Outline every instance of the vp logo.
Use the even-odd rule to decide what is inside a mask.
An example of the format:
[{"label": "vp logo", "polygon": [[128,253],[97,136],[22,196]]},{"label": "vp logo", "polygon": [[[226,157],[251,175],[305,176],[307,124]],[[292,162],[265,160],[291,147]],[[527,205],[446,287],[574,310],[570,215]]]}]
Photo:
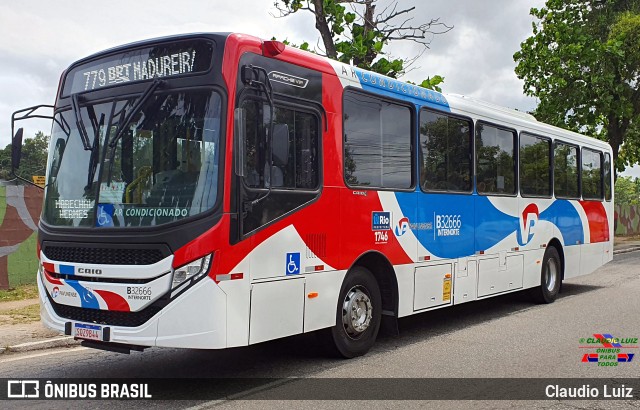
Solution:
[{"label": "vp logo", "polygon": [[536,204],[528,204],[524,209],[522,213],[522,217],[520,223],[520,245],[524,246],[531,241],[535,233],[535,226],[539,219],[539,212],[538,208]]},{"label": "vp logo", "polygon": [[403,217],[398,221],[398,225],[395,228],[395,233],[397,237],[401,236],[405,234],[409,228],[409,220],[407,217]]}]

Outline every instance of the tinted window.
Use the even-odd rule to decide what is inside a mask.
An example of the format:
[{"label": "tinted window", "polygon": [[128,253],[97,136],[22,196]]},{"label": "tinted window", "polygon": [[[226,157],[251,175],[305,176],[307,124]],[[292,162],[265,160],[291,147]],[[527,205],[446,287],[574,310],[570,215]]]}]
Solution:
[{"label": "tinted window", "polygon": [[579,193],[578,162],[577,151],[577,147],[565,144],[560,142],[556,142],[554,150],[554,191],[556,197],[567,198],[579,198]]},{"label": "tinted window", "polygon": [[584,148],[582,151],[582,194],[584,199],[602,199],[602,170],[601,172],[602,154],[599,152]]},{"label": "tinted window", "polygon": [[[84,150],[73,112],[66,111],[56,115],[60,122],[74,125],[65,131],[56,122],[53,129],[49,176],[44,205],[43,216],[48,223],[61,226],[81,226],[105,228],[153,226],[177,221],[204,213],[212,209],[219,197],[218,186],[221,122],[221,98],[218,93],[202,90],[191,90],[151,95],[134,117],[128,118],[138,100],[134,97],[112,102],[81,106],[80,113],[93,149]],[[116,141],[113,147],[105,141]]]},{"label": "tinted window", "polygon": [[515,132],[478,122],[476,136],[477,189],[479,193],[492,194],[515,194]]},{"label": "tinted window", "polygon": [[344,156],[345,178],[348,185],[388,188],[408,188],[412,187],[411,168],[412,161],[411,148],[411,110],[406,107],[354,92],[346,92],[344,99],[344,135],[345,147]]},{"label": "tinted window", "polygon": [[472,142],[470,121],[422,109],[420,120],[421,178],[421,183],[424,190],[453,191],[470,191],[472,178],[471,159],[471,146]]},{"label": "tinted window", "polygon": [[603,168],[604,174],[604,193],[606,201],[610,201],[612,197],[612,182],[611,178],[612,174],[610,154],[606,153],[604,155],[604,164]]},{"label": "tinted window", "polygon": [[[317,190],[320,184],[319,164],[321,144],[319,133],[319,117],[309,111],[304,111],[283,106],[276,106],[272,117],[268,104],[261,100],[250,99],[242,102],[240,119],[244,121],[236,125],[243,127],[245,138],[245,168],[244,187],[241,191],[241,199],[238,205],[244,208],[240,222],[242,235],[250,233],[315,199],[319,194]],[[274,188],[267,194],[266,188]],[[269,125],[273,118],[273,128]]]},{"label": "tinted window", "polygon": [[551,197],[551,186],[550,175],[551,163],[550,150],[551,142],[549,138],[544,138],[522,133],[520,136],[520,187],[522,195],[542,196]]},{"label": "tinted window", "polygon": [[318,121],[314,115],[282,107],[276,107],[274,113],[274,122],[272,144],[272,155],[273,165],[270,173],[269,170],[265,138],[268,133],[269,115],[269,107],[265,103],[254,101],[246,101],[243,107],[246,111],[245,118],[246,145],[245,150],[246,160],[245,181],[248,186],[256,188],[270,187],[279,188],[315,189],[318,185]]}]

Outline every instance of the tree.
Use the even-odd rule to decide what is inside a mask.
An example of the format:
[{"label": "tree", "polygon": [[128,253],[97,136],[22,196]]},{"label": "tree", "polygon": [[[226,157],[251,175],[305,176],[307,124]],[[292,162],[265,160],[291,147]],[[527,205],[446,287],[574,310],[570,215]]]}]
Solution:
[{"label": "tree", "polygon": [[[49,141],[50,137],[45,135],[39,130],[33,138],[26,138],[23,142],[21,162],[20,167],[17,173],[24,178],[31,180],[31,176],[45,175]],[[0,150],[0,179],[11,179],[11,144]]]},{"label": "tree", "polygon": [[[433,35],[445,33],[453,28],[435,19],[419,24],[412,24],[413,18],[409,16],[416,8],[398,9],[398,0],[393,1],[380,12],[376,14],[377,0],[276,0],[275,5],[282,18],[301,11],[308,12],[314,16],[316,28],[320,35],[322,46],[318,43],[316,52],[329,58],[395,78],[402,76],[411,65],[428,49]],[[391,41],[413,41],[423,47],[421,53],[411,58],[402,59],[392,57],[383,50]],[[438,84],[443,83],[444,77],[434,76],[424,80],[421,86],[439,91]],[[305,41],[300,48],[308,50],[309,46]],[[348,12],[346,5],[351,6]]]},{"label": "tree", "polygon": [[548,0],[543,8],[532,8],[530,13],[540,21],[533,24],[533,35],[521,43],[521,50],[514,54],[514,59],[517,63],[516,72],[519,78],[524,79],[524,90],[527,95],[538,97],[540,102],[534,113],[540,120],[589,135],[610,142],[617,169],[621,171],[628,165],[640,159],[640,126],[637,119],[640,114],[640,91],[637,84],[640,78],[640,0]]},{"label": "tree", "polygon": [[637,205],[640,201],[640,179],[628,177],[618,177],[615,183],[615,203],[619,205]]}]

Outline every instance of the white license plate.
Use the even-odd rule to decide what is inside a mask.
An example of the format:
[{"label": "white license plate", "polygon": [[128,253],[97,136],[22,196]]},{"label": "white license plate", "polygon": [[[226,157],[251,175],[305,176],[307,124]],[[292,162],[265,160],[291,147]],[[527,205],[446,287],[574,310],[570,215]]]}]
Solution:
[{"label": "white license plate", "polygon": [[73,336],[77,338],[92,340],[103,341],[103,332],[102,327],[98,325],[94,325],[79,323],[74,323],[73,330]]}]

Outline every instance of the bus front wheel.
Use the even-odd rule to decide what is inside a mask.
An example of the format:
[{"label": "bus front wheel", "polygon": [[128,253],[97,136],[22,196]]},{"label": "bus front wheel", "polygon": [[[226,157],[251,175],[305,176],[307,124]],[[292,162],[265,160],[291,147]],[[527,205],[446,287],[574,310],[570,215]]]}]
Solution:
[{"label": "bus front wheel", "polygon": [[330,349],[332,353],[346,358],[351,358],[363,355],[373,346],[379,330],[381,319],[381,298],[379,286],[375,278],[369,270],[363,267],[357,266],[349,271],[342,285],[338,301],[335,326],[326,330]]},{"label": "bus front wheel", "polygon": [[541,283],[539,287],[533,288],[531,290],[531,295],[536,303],[552,303],[556,298],[560,289],[562,278],[562,266],[559,254],[556,248],[551,246],[546,249],[542,262],[541,277]]}]

